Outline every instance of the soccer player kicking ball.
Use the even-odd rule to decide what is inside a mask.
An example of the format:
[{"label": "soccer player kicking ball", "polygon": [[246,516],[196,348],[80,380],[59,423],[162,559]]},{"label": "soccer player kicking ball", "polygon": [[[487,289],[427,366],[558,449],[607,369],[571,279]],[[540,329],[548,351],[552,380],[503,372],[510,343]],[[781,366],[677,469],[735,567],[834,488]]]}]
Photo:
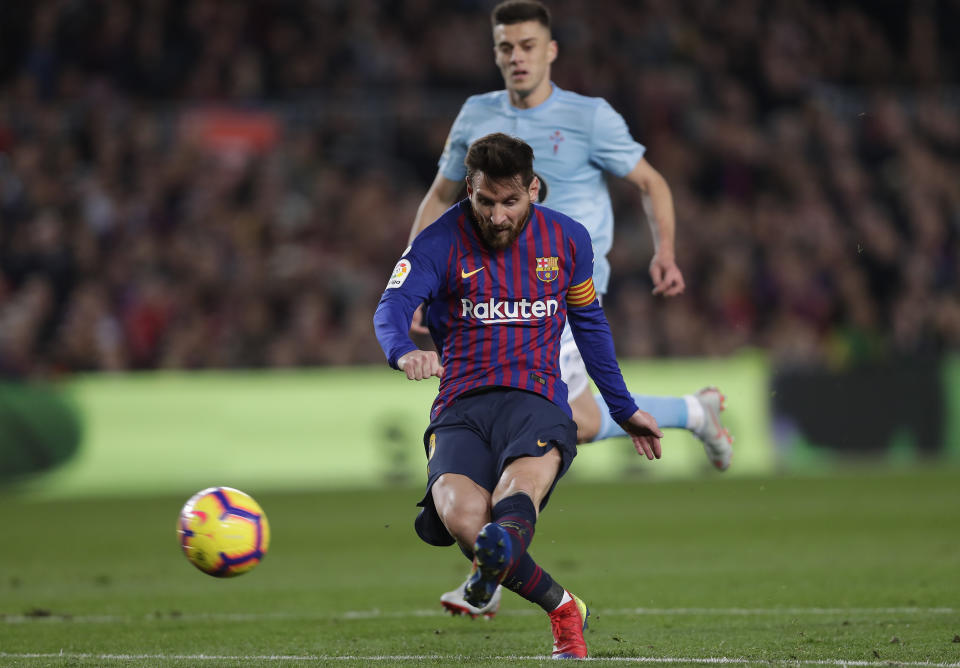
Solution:
[{"label": "soccer player kicking ball", "polygon": [[[415,240],[396,266],[374,316],[375,331],[390,365],[414,381],[437,376],[441,380],[424,440],[428,463],[427,489],[415,525],[419,537],[429,544],[443,546],[457,543],[474,565],[464,588],[466,603],[479,609],[487,606],[500,584],[547,611],[554,637],[553,658],[582,658],[588,656],[583,634],[589,612],[585,603],[558,584],[528,553],[536,521],[556,484],[576,455],[577,434],[558,364],[562,330],[568,321],[589,373],[602,394],[613,418],[633,440],[637,452],[652,460],[661,457],[660,431],[651,415],[638,409],[626,387],[614,355],[612,337],[593,285],[593,250],[588,231],[574,219],[536,203],[540,184],[533,171],[533,149],[518,139],[497,132],[474,141],[465,157],[468,199],[451,208]],[[426,304],[427,323],[438,352],[419,350],[408,335],[412,315],[420,303]]]},{"label": "soccer player kicking ball", "polygon": [[[420,206],[411,233],[411,240],[457,200],[464,178],[463,158],[471,141],[493,132],[505,132],[524,140],[535,150],[535,173],[550,185],[544,204],[581,222],[589,232],[595,253],[594,285],[601,300],[611,272],[606,256],[612,247],[614,227],[612,205],[605,179],[605,172],[622,178],[641,191],[657,250],[649,266],[655,294],[671,297],[684,292],[684,278],[674,259],[675,222],[672,195],[666,180],[644,159],[645,147],[633,140],[623,118],[604,100],[565,91],[551,82],[551,66],[559,51],[552,37],[550,12],[537,0],[509,0],[496,5],[491,14],[495,61],[504,81],[504,89],[467,98],[454,122],[435,178]],[[732,459],[732,439],[720,420],[725,398],[714,386],[679,398],[633,394],[638,407],[654,416],[661,428],[686,428],[701,441],[711,465],[725,471]],[[581,444],[625,435],[611,416],[602,396],[592,394],[580,350],[569,328],[564,329],[559,362]],[[441,595],[441,604],[453,614],[494,616],[499,606],[499,591],[483,610],[466,604],[462,585]],[[413,332],[423,332],[418,311],[414,317]],[[548,184],[541,183],[541,194]]]}]

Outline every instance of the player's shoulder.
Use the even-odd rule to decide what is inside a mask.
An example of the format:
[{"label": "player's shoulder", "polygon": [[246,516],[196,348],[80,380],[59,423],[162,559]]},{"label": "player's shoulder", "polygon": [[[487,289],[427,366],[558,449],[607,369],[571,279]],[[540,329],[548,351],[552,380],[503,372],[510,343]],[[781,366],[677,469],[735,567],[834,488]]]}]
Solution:
[{"label": "player's shoulder", "polygon": [[610,107],[605,98],[585,95],[569,90],[556,87],[555,92],[557,103],[590,111],[595,110],[601,107]]},{"label": "player's shoulder", "polygon": [[589,96],[566,89],[556,87],[555,92],[557,100],[569,104],[573,104],[593,107],[607,102],[604,98],[595,96]]},{"label": "player's shoulder", "polygon": [[463,111],[472,112],[479,112],[488,111],[492,109],[499,109],[503,107],[504,101],[506,94],[506,90],[498,90],[469,96],[465,101],[462,106]]},{"label": "player's shoulder", "polygon": [[584,226],[577,220],[555,209],[538,204],[533,204],[534,208],[542,214],[547,222],[551,222],[559,226],[565,236],[579,239],[585,235],[589,239],[589,234]]}]

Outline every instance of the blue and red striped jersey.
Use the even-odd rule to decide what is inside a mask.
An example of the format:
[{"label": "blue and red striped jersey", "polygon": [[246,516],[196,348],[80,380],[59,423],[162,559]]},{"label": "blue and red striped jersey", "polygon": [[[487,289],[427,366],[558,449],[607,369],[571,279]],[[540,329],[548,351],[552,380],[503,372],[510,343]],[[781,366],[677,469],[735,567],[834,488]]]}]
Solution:
[{"label": "blue and red striped jersey", "polygon": [[481,239],[473,221],[469,199],[457,203],[417,236],[396,266],[378,306],[374,319],[377,336],[392,368],[401,356],[417,348],[407,333],[413,312],[420,303],[426,303],[427,323],[445,369],[431,413],[432,419],[464,392],[491,386],[513,387],[543,395],[570,414],[566,386],[561,380],[558,360],[561,334],[568,317],[587,369],[619,422],[629,417],[637,408],[624,384],[615,356],[608,324],[599,305],[593,285],[593,251],[588,230],[568,216],[543,206],[532,205],[531,215],[517,240],[506,249],[492,250]]}]

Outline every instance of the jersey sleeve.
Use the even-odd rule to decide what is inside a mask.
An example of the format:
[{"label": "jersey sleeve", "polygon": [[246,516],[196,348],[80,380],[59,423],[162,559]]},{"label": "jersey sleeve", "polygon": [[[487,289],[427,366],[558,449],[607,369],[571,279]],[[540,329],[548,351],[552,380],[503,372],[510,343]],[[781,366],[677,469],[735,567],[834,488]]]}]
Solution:
[{"label": "jersey sleeve", "polygon": [[594,114],[590,151],[590,159],[602,169],[622,178],[629,174],[644,155],[646,150],[645,146],[635,141],[631,135],[624,118],[605,101],[601,100]]},{"label": "jersey sleeve", "polygon": [[588,373],[596,385],[608,406],[612,417],[618,422],[626,420],[637,410],[637,406],[627,388],[616,360],[613,340],[609,325],[597,298],[592,279],[593,253],[589,235],[581,225],[577,224],[571,236],[571,241],[574,246],[574,268],[566,299],[568,319],[578,348]]},{"label": "jersey sleeve", "polygon": [[390,366],[397,369],[397,359],[418,347],[408,336],[413,313],[419,305],[435,298],[445,283],[446,268],[441,261],[448,257],[451,243],[441,225],[432,225],[418,236],[396,264],[374,314],[374,327],[376,335]]},{"label": "jersey sleeve", "polygon": [[587,307],[597,300],[596,292],[593,282],[594,257],[591,239],[586,229],[577,222],[572,227],[570,234],[570,241],[573,247],[574,265],[570,285],[566,297],[568,309]]},{"label": "jersey sleeve", "polygon": [[457,116],[448,135],[443,151],[438,163],[438,171],[443,177],[453,181],[462,181],[466,175],[466,168],[464,162],[469,145],[468,124],[469,111],[468,104],[464,104]]}]

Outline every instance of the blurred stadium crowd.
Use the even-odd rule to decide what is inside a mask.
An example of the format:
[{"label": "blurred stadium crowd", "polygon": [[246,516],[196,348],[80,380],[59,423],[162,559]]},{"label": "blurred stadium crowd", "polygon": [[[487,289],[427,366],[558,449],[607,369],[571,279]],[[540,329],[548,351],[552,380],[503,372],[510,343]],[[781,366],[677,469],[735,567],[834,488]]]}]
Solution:
[{"label": "blurred stadium crowd", "polygon": [[[90,370],[318,365],[382,361],[370,317],[431,178],[448,129],[465,96],[502,87],[492,59],[487,2],[461,0],[141,1],[41,0],[0,3],[0,375],[24,377]],[[651,298],[646,269],[652,250],[636,193],[613,183],[618,222],[608,312],[621,356],[725,355],[747,346],[764,347],[783,363],[843,365],[894,354],[935,353],[960,347],[960,53],[953,32],[960,23],[960,4],[954,0],[889,1],[711,0],[625,2],[551,1],[560,53],[553,79],[563,87],[610,100],[672,186],[678,211],[678,260],[689,284],[685,296],[668,301]]]}]

